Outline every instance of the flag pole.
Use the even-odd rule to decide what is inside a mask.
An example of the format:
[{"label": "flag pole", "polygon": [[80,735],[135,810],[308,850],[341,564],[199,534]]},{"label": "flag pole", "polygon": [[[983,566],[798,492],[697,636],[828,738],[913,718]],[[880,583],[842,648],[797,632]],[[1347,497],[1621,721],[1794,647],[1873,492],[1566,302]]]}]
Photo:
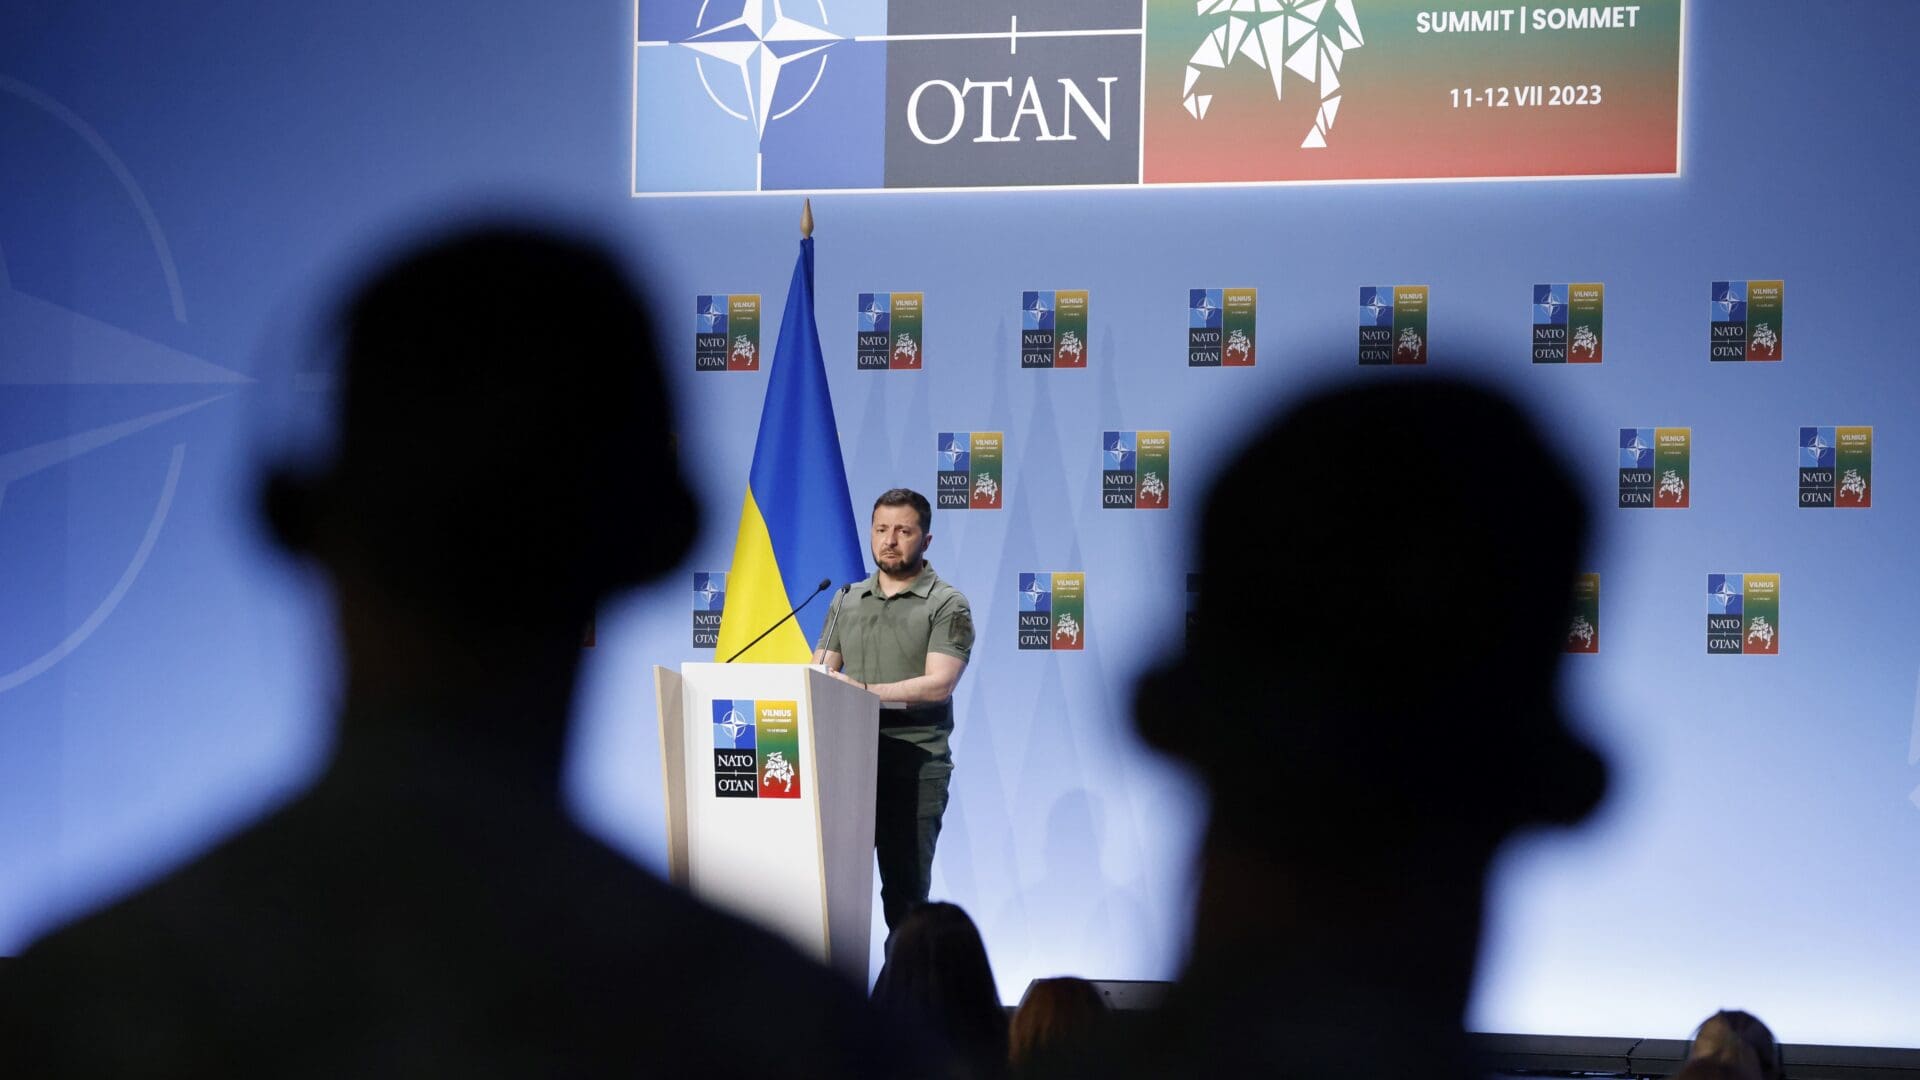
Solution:
[{"label": "flag pole", "polygon": [[810,198],[804,198],[801,219],[800,228],[803,239],[810,239],[814,228],[814,221],[810,206]]}]

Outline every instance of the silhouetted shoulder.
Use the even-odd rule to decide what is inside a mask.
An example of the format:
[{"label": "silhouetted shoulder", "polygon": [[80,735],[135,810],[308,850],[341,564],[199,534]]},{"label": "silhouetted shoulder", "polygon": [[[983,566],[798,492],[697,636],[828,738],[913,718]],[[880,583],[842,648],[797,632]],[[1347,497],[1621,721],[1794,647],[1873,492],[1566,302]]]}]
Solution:
[{"label": "silhouetted shoulder", "polygon": [[703,906],[591,839],[549,808],[492,789],[434,790],[432,784],[394,785],[337,771],[310,794],[154,887],[37,943],[15,965],[7,1040],[30,1057],[28,1075],[642,1075],[695,1070],[702,1076],[917,1075],[910,1048],[878,1023],[858,990],[758,928]]}]

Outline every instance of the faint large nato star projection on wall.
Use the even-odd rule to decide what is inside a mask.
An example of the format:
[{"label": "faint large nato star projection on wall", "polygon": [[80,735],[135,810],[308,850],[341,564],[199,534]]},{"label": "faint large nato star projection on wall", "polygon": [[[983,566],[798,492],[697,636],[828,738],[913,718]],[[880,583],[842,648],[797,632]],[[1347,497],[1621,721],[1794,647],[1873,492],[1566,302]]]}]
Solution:
[{"label": "faint large nato star projection on wall", "polygon": [[[253,381],[245,376],[21,290],[9,273],[4,247],[0,247],[0,390],[29,387],[222,387],[219,392],[101,424],[82,426],[54,438],[14,447],[0,441],[0,515],[31,514],[34,508],[9,495],[19,483],[196,410]],[[141,540],[113,584],[77,621],[46,627],[29,636],[39,643],[28,654],[0,656],[0,694],[15,688],[49,670],[79,648],[111,615],[142,571],[165,526],[186,460],[185,442],[170,447],[166,475],[150,503],[129,504],[126,512],[148,518]],[[46,133],[49,139],[77,139],[123,192],[143,225],[172,314],[179,323],[187,322],[186,302],[166,238],[151,207],[127,166],[91,125],[61,103],[28,84],[0,74],[0,109],[17,110],[28,120],[21,129]],[[27,552],[8,556],[29,560],[46,553]],[[31,152],[31,148],[12,147],[5,152]]]}]

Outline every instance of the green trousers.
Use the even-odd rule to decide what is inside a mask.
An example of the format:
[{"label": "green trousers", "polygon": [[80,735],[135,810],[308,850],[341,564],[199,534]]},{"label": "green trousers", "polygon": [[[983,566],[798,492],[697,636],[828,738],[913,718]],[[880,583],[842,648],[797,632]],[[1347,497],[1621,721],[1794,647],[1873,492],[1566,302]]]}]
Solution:
[{"label": "green trousers", "polygon": [[914,905],[928,900],[933,856],[947,802],[952,765],[949,752],[933,753],[924,748],[883,734],[880,738],[876,788],[875,849],[880,878],[883,915],[890,932]]}]

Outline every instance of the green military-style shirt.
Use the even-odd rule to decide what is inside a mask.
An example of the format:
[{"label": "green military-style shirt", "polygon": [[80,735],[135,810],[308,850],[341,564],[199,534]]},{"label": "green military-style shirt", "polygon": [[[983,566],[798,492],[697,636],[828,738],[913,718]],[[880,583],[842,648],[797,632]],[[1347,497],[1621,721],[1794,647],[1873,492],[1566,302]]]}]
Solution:
[{"label": "green military-style shirt", "polygon": [[[927,653],[936,652],[968,661],[975,636],[970,607],[964,595],[937,575],[929,562],[906,589],[890,597],[883,594],[877,572],[841,593],[830,608],[819,648],[842,654],[845,674],[863,683],[888,683],[925,675]],[[882,734],[911,742],[935,754],[944,755],[953,723],[951,699],[941,703],[882,710]]]}]

